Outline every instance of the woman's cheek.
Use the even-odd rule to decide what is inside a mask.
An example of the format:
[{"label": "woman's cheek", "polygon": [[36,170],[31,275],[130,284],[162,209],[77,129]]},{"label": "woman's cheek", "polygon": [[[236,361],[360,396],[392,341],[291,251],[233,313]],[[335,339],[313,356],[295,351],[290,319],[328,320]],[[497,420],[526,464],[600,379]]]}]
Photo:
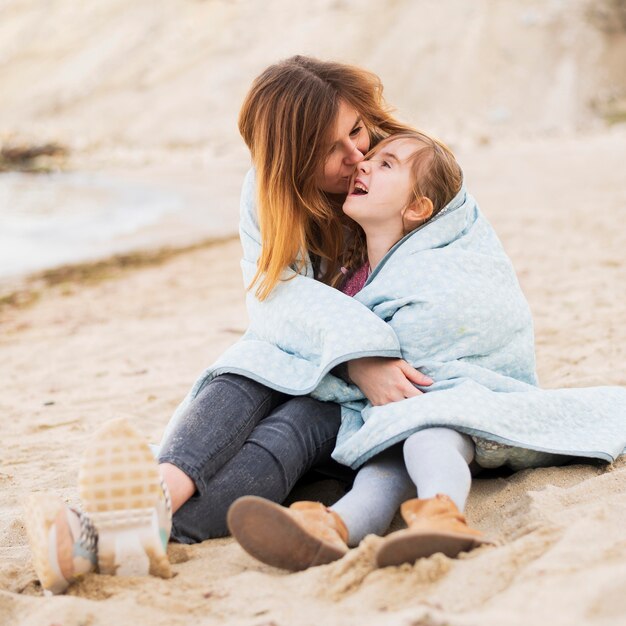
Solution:
[{"label": "woman's cheek", "polygon": [[359,151],[364,155],[370,150],[370,143],[369,136],[365,132],[364,135],[363,139],[361,143],[358,147]]},{"label": "woman's cheek", "polygon": [[330,176],[337,176],[341,169],[342,164],[341,162],[341,158],[336,155],[330,157],[328,163],[328,167],[327,171]]}]

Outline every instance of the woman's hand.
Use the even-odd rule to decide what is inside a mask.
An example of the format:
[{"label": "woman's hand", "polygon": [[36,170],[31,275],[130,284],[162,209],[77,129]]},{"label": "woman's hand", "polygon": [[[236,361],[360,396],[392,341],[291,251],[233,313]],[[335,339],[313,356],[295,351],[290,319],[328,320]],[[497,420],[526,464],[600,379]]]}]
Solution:
[{"label": "woman's hand", "polygon": [[426,386],[431,385],[433,381],[403,360],[383,357],[367,357],[350,361],[347,365],[349,378],[365,395],[372,405],[377,406],[423,394],[414,385]]}]

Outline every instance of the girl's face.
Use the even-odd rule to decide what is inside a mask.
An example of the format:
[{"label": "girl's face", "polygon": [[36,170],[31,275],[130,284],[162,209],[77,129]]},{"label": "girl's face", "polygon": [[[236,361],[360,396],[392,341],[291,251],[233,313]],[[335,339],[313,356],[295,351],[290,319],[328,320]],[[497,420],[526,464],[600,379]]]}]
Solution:
[{"label": "girl's face", "polygon": [[320,175],[319,186],[323,192],[334,194],[347,194],[350,182],[350,178],[354,171],[354,166],[362,160],[364,155],[369,149],[370,140],[359,113],[344,101],[340,100],[333,137],[333,142],[326,158],[323,170]]},{"label": "girl's face", "polygon": [[343,206],[344,212],[362,226],[384,226],[386,230],[403,231],[403,214],[412,190],[412,169],[411,158],[419,146],[416,141],[404,138],[382,142],[362,161],[357,166],[350,183],[349,193]]}]

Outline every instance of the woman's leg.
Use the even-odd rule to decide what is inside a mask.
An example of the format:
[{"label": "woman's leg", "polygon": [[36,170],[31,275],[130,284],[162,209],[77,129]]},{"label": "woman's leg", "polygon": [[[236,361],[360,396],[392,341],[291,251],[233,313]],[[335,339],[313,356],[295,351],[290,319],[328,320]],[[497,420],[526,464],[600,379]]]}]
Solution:
[{"label": "woman's leg", "polygon": [[198,482],[196,494],[185,503],[174,516],[172,538],[182,543],[192,543],[227,535],[226,515],[231,504],[238,498],[245,495],[257,495],[276,502],[283,502],[301,476],[316,465],[327,462],[333,449],[341,420],[339,405],[315,400],[305,396],[290,399],[277,407],[254,428],[243,445],[209,480]]},{"label": "woman's leg", "polygon": [[225,374],[215,378],[205,386],[191,403],[174,430],[163,443],[159,455],[160,470],[171,496],[173,513],[199,489],[206,491],[206,484],[230,458],[238,452],[256,425],[278,405],[289,397],[264,386],[250,379],[232,374]]},{"label": "woman's leg", "polygon": [[395,446],[380,454],[363,466],[357,473],[352,489],[330,508],[340,516],[348,531],[348,545],[352,547],[357,546],[364,537],[369,534],[383,535],[403,501],[415,497],[416,491],[415,486],[406,470],[400,447]]},{"label": "woman's leg", "polygon": [[469,436],[447,428],[429,428],[414,433],[404,442],[404,458],[407,470],[417,488],[417,494],[420,499],[432,498],[439,494],[443,494],[449,496],[461,512],[464,508],[471,485],[471,475],[469,467],[474,455],[474,444]]}]

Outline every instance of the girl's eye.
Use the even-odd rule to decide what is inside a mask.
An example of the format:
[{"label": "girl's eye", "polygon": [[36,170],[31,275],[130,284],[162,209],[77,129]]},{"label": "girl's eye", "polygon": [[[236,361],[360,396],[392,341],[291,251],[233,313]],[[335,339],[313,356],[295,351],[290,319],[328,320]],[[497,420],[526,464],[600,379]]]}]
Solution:
[{"label": "girl's eye", "polygon": [[350,136],[354,136],[358,135],[361,131],[363,127],[362,126],[358,126],[360,127],[357,127],[351,131]]},{"label": "girl's eye", "polygon": [[387,161],[384,160],[380,162],[382,167],[391,168],[391,164]]}]

